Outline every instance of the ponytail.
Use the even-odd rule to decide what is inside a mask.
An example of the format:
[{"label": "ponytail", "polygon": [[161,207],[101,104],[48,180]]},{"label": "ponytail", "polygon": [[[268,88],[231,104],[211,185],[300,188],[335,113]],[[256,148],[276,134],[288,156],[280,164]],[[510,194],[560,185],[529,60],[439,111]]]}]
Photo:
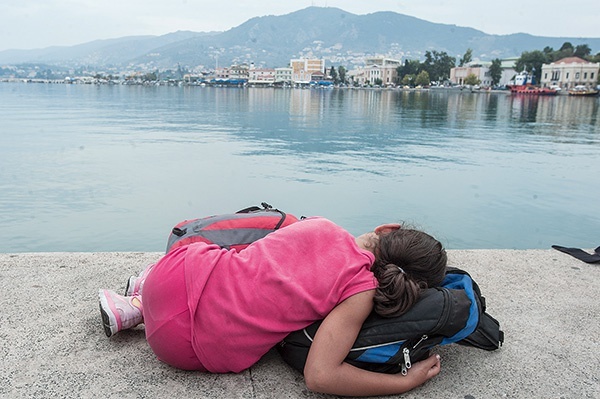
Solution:
[{"label": "ponytail", "polygon": [[374,297],[374,311],[383,317],[394,317],[403,314],[417,302],[422,291],[427,288],[437,286],[443,281],[447,262],[447,256],[440,242],[422,231],[407,229],[400,229],[381,236],[375,250],[376,259],[371,269],[377,279],[379,284]]},{"label": "ponytail", "polygon": [[421,289],[415,281],[410,279],[406,273],[398,266],[393,264],[388,264],[382,267],[378,277],[379,286],[375,293],[374,302],[374,311],[383,317],[391,317],[403,314],[418,300]]}]

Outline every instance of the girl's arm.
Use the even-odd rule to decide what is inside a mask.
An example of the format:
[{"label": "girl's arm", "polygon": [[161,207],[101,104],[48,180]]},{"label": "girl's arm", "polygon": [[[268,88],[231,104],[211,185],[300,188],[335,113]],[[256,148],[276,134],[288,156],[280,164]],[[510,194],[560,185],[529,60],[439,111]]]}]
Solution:
[{"label": "girl's arm", "polygon": [[359,396],[382,395],[403,393],[416,387],[438,374],[440,370],[440,363],[439,356],[435,355],[413,365],[405,377],[400,374],[386,374],[368,371],[352,366],[344,361],[358,335],[363,323],[372,310],[374,290],[370,290],[351,296],[333,309],[320,326],[309,351],[304,371],[305,380],[308,388],[314,391],[338,395]]}]

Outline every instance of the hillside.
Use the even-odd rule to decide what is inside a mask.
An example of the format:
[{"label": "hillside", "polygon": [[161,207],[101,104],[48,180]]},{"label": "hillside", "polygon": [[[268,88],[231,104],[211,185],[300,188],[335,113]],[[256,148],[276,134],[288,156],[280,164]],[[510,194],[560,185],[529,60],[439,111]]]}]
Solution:
[{"label": "hillside", "polygon": [[385,55],[396,58],[422,59],[426,50],[444,51],[458,58],[469,48],[473,48],[473,58],[485,60],[519,56],[523,51],[540,50],[547,46],[558,48],[567,40],[574,45],[587,44],[595,52],[600,51],[600,38],[555,38],[534,36],[520,33],[508,35],[492,35],[470,28],[453,25],[432,23],[424,20],[392,12],[380,12],[364,15],[357,15],[335,8],[311,7],[285,15],[257,17],[225,32],[177,32],[160,36],[135,36],[96,41],[69,47],[52,47],[36,50],[9,50],[0,52],[0,64],[13,64],[31,62],[61,65],[106,65],[121,66],[135,64],[151,67],[172,67],[178,64],[190,67],[203,66],[207,68],[244,62],[271,67],[286,66],[290,58],[305,56],[323,57],[331,64],[353,65],[362,63],[365,55]]}]

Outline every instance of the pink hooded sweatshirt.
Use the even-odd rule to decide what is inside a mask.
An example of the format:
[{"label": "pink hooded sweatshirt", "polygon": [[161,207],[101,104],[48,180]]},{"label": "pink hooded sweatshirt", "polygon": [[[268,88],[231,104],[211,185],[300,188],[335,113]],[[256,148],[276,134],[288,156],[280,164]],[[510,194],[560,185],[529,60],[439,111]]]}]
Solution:
[{"label": "pink hooded sweatshirt", "polygon": [[[374,261],[373,254],[358,247],[353,236],[331,221],[316,217],[303,220],[272,233],[239,252],[201,243],[192,244],[169,253],[154,268],[144,286],[144,313],[148,342],[160,359],[177,367],[199,369],[217,373],[242,371],[251,366],[288,334],[325,317],[338,304],[354,294],[376,288],[377,283],[370,269]],[[177,344],[178,337],[184,337],[185,343]],[[171,299],[175,305],[169,310]],[[159,313],[152,309],[157,304]]]}]

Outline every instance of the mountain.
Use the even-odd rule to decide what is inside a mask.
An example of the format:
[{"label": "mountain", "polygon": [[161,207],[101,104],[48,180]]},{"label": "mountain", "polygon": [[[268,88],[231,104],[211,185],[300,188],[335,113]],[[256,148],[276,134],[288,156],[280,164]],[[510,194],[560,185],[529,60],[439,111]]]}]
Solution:
[{"label": "mountain", "polygon": [[365,15],[356,15],[337,8],[323,7],[309,7],[286,15],[257,17],[225,32],[177,32],[160,36],[135,36],[96,41],[69,47],[53,47],[37,50],[8,50],[0,52],[0,64],[33,63],[106,66],[142,65],[151,68],[169,68],[178,64],[189,67],[201,66],[209,68],[243,62],[270,67],[286,66],[291,58],[306,56],[323,57],[331,64],[351,66],[355,64],[362,64],[365,56],[374,55],[384,55],[399,59],[422,59],[425,52],[429,50],[443,51],[458,58],[469,48],[473,49],[473,59],[490,60],[494,58],[519,57],[523,51],[540,50],[547,46],[557,49],[567,40],[574,45],[586,44],[594,51],[600,50],[600,38],[567,38],[543,37],[520,33],[508,35],[490,35],[475,29],[446,24],[439,24],[392,12],[377,12]]},{"label": "mountain", "polygon": [[113,64],[124,64],[133,58],[140,57],[152,52],[154,49],[183,41],[195,37],[209,36],[215,33],[202,33],[179,31],[174,33],[158,36],[132,36],[114,39],[98,40],[74,46],[56,46],[34,50],[8,50],[0,52],[0,62],[7,64],[12,63],[36,62],[45,63],[70,63],[94,65]]}]

